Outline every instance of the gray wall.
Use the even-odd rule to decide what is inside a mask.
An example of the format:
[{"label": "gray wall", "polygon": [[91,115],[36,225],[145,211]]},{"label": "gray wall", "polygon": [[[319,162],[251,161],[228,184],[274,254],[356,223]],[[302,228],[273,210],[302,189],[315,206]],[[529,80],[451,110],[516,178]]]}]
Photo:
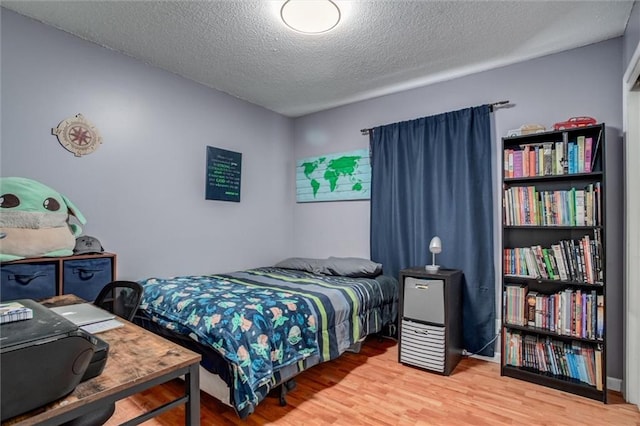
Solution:
[{"label": "gray wall", "polygon": [[[499,236],[501,186],[499,182],[501,159],[498,148],[506,132],[525,123],[540,123],[550,128],[554,123],[573,116],[590,115],[607,125],[608,210],[607,249],[607,302],[608,376],[622,378],[622,273],[621,269],[622,247],[622,191],[622,159],[621,155],[622,103],[621,87],[622,67],[622,39],[618,38],[601,43],[404,92],[357,103],[300,118],[295,121],[295,158],[368,147],[368,137],[360,135],[359,129],[416,118],[502,100],[510,100],[514,107],[497,110],[493,115],[496,153],[495,183],[496,240]],[[296,204],[294,208],[294,253],[305,256],[352,255],[369,257],[369,201],[364,201]],[[499,273],[499,256],[495,265]],[[429,242],[430,236],[425,236],[425,245]]]},{"label": "gray wall", "polygon": [[[295,201],[293,186],[292,120],[88,42],[1,8],[2,107],[1,176],[25,176],[41,181],[69,197],[87,218],[85,233],[99,238],[106,250],[118,253],[118,276],[123,279],[139,279],[152,276],[222,272],[274,263],[289,254],[292,242],[292,206]],[[242,152],[242,191],[240,203],[204,200],[206,145]],[[104,142],[93,154],[78,158],[66,151],[50,132],[61,121],[80,112],[95,124],[103,136]]]}]

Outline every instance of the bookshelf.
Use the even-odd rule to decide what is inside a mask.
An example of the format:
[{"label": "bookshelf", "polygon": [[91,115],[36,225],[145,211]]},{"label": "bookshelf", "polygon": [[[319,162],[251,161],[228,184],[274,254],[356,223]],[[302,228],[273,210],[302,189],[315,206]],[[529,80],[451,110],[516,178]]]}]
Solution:
[{"label": "bookshelf", "polygon": [[605,124],[503,138],[503,144],[502,307],[501,374],[583,396],[607,403],[605,310],[606,304],[605,238]]}]

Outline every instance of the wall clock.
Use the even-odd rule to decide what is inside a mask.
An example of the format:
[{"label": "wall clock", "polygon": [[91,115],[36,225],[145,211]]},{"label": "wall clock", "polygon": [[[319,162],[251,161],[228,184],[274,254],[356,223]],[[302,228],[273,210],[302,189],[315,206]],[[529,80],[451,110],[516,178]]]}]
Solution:
[{"label": "wall clock", "polygon": [[81,114],[77,114],[76,116],[68,118],[62,121],[57,127],[52,129],[52,134],[56,135],[60,144],[66,149],[79,157],[83,155],[89,154],[96,150],[102,142],[102,138],[97,128]]}]

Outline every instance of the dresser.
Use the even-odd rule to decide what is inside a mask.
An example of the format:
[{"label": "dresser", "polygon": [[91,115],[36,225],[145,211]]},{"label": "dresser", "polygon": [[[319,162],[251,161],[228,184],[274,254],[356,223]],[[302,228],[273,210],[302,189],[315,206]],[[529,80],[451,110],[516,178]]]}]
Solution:
[{"label": "dresser", "polygon": [[435,273],[427,272],[423,266],[400,270],[400,293],[399,310],[400,314],[399,351],[399,362],[405,364],[446,375],[450,375],[462,356],[462,271],[442,269]]},{"label": "dresser", "polygon": [[45,257],[24,259],[0,264],[0,301],[19,299],[23,298],[34,299],[41,299],[64,294],[74,294],[87,301],[93,301],[103,286],[116,279],[116,255],[112,253],[102,253],[100,254],[88,254],[64,257]]}]

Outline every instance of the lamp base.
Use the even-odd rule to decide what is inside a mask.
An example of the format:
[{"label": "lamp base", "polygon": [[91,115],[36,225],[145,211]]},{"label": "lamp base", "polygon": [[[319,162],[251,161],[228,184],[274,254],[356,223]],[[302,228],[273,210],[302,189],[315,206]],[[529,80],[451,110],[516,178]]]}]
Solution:
[{"label": "lamp base", "polygon": [[426,271],[430,273],[437,273],[439,270],[440,266],[438,265],[426,265],[425,268]]}]

